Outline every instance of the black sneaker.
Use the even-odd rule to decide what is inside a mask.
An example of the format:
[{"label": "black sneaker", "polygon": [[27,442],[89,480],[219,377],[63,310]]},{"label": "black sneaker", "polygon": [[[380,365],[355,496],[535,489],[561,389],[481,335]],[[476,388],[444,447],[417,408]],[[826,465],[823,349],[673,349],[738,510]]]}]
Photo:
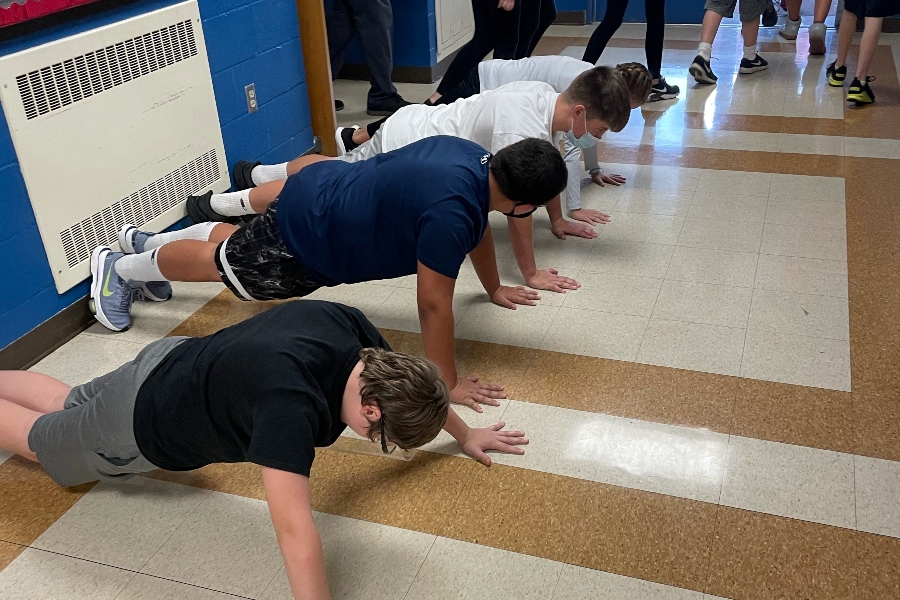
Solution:
[{"label": "black sneaker", "polygon": [[771,1],[767,3],[767,6],[762,15],[762,26],[767,27],[772,27],[777,25],[778,19],[778,15],[772,2]]},{"label": "black sneaker", "polygon": [[340,111],[344,109],[344,104],[343,102],[339,100],[335,100],[334,102],[335,106],[335,112]]},{"label": "black sneaker", "polygon": [[704,84],[715,84],[717,81],[717,76],[714,74],[708,61],[698,54],[693,61],[689,68],[689,72],[693,77],[697,83]]},{"label": "black sneaker", "polygon": [[252,179],[251,173],[254,167],[261,165],[261,162],[251,162],[243,160],[239,160],[234,166],[232,172],[233,177],[234,191],[238,191],[252,188],[257,186]]},{"label": "black sneaker", "polygon": [[846,78],[847,70],[846,64],[840,67],[836,67],[836,61],[828,65],[826,72],[826,77],[830,86],[835,87],[843,87]]},{"label": "black sneaker", "polygon": [[745,58],[741,60],[739,71],[740,74],[749,74],[761,71],[766,70],[768,66],[768,62],[757,53],[755,57],[752,61]]},{"label": "black sneaker", "polygon": [[411,103],[402,98],[398,93],[377,103],[369,104],[366,113],[371,116],[390,116],[400,109],[411,104]]},{"label": "black sneaker", "polygon": [[654,102],[664,100],[668,100],[676,98],[680,92],[680,88],[677,86],[668,84],[664,77],[660,77],[657,82],[653,84],[647,102]]},{"label": "black sneaker", "polygon": [[221,215],[212,209],[210,201],[213,193],[211,190],[200,196],[188,196],[186,204],[186,209],[188,214],[195,223],[214,222],[230,222],[232,217]]},{"label": "black sneaker", "polygon": [[335,139],[338,149],[338,156],[341,156],[350,152],[360,145],[354,142],[352,138],[354,132],[360,128],[355,125],[351,127],[342,127],[337,129],[335,133]]},{"label": "black sneaker", "polygon": [[869,82],[876,79],[872,76],[865,77],[865,83],[861,83],[858,78],[854,78],[849,88],[846,100],[854,103],[858,107],[868,104],[874,103],[875,99],[874,94],[869,86]]}]

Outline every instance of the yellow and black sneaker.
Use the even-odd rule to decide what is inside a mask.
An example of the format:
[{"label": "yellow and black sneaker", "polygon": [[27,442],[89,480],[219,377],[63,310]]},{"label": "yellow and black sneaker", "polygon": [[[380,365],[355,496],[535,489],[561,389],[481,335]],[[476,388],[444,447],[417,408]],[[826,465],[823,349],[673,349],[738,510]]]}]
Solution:
[{"label": "yellow and black sneaker", "polygon": [[842,87],[846,79],[847,69],[846,64],[840,67],[836,67],[836,62],[833,62],[827,66],[826,75],[829,85],[833,87]]},{"label": "yellow and black sneaker", "polygon": [[849,102],[854,102],[857,107],[872,103],[876,100],[874,94],[869,86],[869,82],[875,80],[875,77],[867,76],[865,79],[865,83],[861,83],[858,78],[854,78],[849,88],[846,100]]}]

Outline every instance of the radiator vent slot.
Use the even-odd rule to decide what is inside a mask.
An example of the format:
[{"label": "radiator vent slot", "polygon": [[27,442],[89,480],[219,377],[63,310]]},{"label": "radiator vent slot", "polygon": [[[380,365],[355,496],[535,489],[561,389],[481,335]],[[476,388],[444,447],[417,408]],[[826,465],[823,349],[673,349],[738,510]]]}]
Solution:
[{"label": "radiator vent slot", "polygon": [[197,55],[197,49],[192,20],[185,20],[36,70],[15,76],[27,120],[31,119],[60,109],[123,84]]},{"label": "radiator vent slot", "polygon": [[220,177],[217,152],[213,149],[126,197],[121,199],[62,231],[58,234],[70,269],[89,258],[95,246],[110,245],[117,241],[118,232],[123,224],[130,223],[140,227],[154,219],[195,193],[217,181]]}]

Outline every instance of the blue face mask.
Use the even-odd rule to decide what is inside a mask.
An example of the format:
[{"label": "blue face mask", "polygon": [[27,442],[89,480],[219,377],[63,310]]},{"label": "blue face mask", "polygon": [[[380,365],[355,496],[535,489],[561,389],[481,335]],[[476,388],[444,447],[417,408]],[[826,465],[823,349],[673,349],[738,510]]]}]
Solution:
[{"label": "blue face mask", "polygon": [[587,131],[586,116],[586,112],[584,113],[585,125],[585,132],[581,137],[576,137],[573,130],[568,131],[565,135],[567,140],[574,146],[580,149],[587,149],[595,147],[598,145],[600,140]]}]

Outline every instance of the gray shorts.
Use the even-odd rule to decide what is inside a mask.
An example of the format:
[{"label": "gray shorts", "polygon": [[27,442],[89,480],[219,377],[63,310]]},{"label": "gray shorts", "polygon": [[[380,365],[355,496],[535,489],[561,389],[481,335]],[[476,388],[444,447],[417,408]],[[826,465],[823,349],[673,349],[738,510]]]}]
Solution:
[{"label": "gray shorts", "polygon": [[[764,11],[767,5],[767,0],[740,0],[740,20],[745,23],[758,20]],[[727,18],[733,17],[734,11],[738,0],[706,0],[705,9],[715,12]]]},{"label": "gray shorts", "polygon": [[136,398],[141,385],[172,349],[188,338],[184,337],[168,337],[147,345],[134,360],[105,375],[96,378],[89,382],[72,388],[64,403],[64,410],[43,415],[36,420],[28,436],[29,448],[35,453],[42,467],[55,482],[64,487],[95,481],[117,482],[158,468],[140,454],[135,438],[133,420]]}]

